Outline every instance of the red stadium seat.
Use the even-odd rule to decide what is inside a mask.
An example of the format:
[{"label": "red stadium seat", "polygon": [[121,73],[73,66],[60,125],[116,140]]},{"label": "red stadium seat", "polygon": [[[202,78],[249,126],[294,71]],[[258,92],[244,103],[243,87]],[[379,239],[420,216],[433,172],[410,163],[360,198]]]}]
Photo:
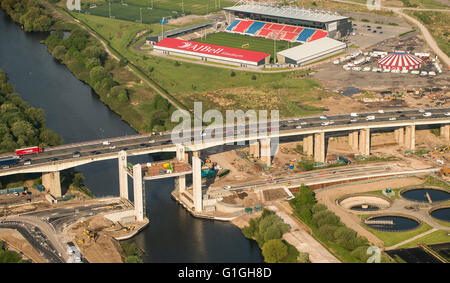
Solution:
[{"label": "red stadium seat", "polygon": [[297,28],[298,27],[287,25],[282,29],[282,31],[287,32],[295,32],[295,31]]},{"label": "red stadium seat", "polygon": [[308,41],[313,41],[319,39],[320,39],[327,36],[329,34],[325,31],[321,30],[317,30],[311,37]]},{"label": "red stadium seat", "polygon": [[299,33],[302,32],[303,28],[301,27],[297,27],[296,31],[295,29],[295,33],[301,34]]},{"label": "red stadium seat", "polygon": [[255,22],[251,20],[249,21],[242,21],[232,30],[235,32],[239,33],[243,33]]},{"label": "red stadium seat", "polygon": [[267,37],[272,31],[272,30],[264,28],[258,33],[258,36],[263,37]]},{"label": "red stadium seat", "polygon": [[283,29],[285,25],[279,24],[271,24],[273,25],[269,28],[272,30],[281,30]]},{"label": "red stadium seat", "polygon": [[292,40],[297,38],[299,34],[300,33],[297,33],[287,32],[283,38],[283,40],[289,41],[293,41]]}]

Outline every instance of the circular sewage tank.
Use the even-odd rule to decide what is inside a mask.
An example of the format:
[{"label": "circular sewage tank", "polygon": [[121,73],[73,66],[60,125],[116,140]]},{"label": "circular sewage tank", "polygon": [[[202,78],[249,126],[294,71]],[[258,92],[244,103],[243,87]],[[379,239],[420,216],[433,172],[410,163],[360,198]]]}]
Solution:
[{"label": "circular sewage tank", "polygon": [[450,207],[441,207],[443,208],[438,208],[431,211],[430,214],[432,217],[438,220],[445,221],[450,223]]},{"label": "circular sewage tank", "polygon": [[390,232],[401,232],[415,229],[421,225],[419,221],[409,217],[396,215],[385,215],[383,216],[376,216],[367,218],[364,222],[367,226],[373,229],[381,231]]},{"label": "circular sewage tank", "polygon": [[450,192],[444,189],[440,188],[431,188],[425,187],[427,188],[416,188],[401,190],[400,195],[404,198],[408,200],[419,202],[429,202],[429,198],[430,198],[432,202],[438,202],[445,201],[450,199]]},{"label": "circular sewage tank", "polygon": [[387,208],[392,204],[389,198],[382,196],[375,195],[371,194],[355,194],[353,195],[348,195],[344,196],[337,200],[338,204],[344,208],[359,211],[374,211]]}]

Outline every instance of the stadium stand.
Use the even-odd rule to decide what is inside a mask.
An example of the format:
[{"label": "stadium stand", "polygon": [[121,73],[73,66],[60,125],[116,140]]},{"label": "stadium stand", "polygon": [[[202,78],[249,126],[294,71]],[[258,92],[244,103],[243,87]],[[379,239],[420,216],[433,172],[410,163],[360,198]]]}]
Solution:
[{"label": "stadium stand", "polygon": [[255,21],[248,29],[246,32],[246,34],[250,34],[254,35],[255,34],[265,26],[266,24],[265,22],[261,22]]},{"label": "stadium stand", "polygon": [[287,32],[295,32],[295,31],[297,28],[298,27],[287,25],[282,29],[282,31]]},{"label": "stadium stand", "polygon": [[328,34],[325,30],[306,28],[290,25],[278,24],[259,21],[236,19],[226,30],[226,31],[244,34],[254,35],[259,37],[263,37],[269,39],[273,39],[274,37],[278,40],[293,41],[307,42],[316,40],[327,36]]},{"label": "stadium stand", "polygon": [[310,37],[316,32],[316,30],[307,28],[305,28],[300,34],[297,39],[298,40],[296,41],[307,42]]},{"label": "stadium stand", "polygon": [[252,20],[246,21],[242,20],[233,30],[233,32],[242,33],[243,33],[255,22]]},{"label": "stadium stand", "polygon": [[227,31],[231,31],[236,25],[240,23],[240,20],[236,19],[237,20],[234,20],[232,24],[230,24],[226,30]]},{"label": "stadium stand", "polygon": [[283,40],[287,41],[291,41],[297,38],[299,34],[300,33],[295,33],[287,32],[283,38]]},{"label": "stadium stand", "polygon": [[311,37],[308,41],[313,41],[319,39],[320,39],[327,36],[329,34],[325,31],[321,30],[317,30]]},{"label": "stadium stand", "polygon": [[258,34],[257,36],[264,37],[270,36],[269,35],[272,31],[272,30],[265,28],[263,28]]}]

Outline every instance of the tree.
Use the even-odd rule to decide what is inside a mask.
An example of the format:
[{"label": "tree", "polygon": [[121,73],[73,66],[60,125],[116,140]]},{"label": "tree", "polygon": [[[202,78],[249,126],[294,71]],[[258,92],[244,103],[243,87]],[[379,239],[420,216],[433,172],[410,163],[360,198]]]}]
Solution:
[{"label": "tree", "polygon": [[300,218],[307,223],[311,223],[310,222],[312,218],[312,215],[311,210],[307,207],[303,207],[303,208],[300,213]]},{"label": "tree", "polygon": [[75,173],[73,179],[72,183],[74,186],[79,188],[80,187],[84,184],[85,180],[85,178],[83,174],[81,173]]},{"label": "tree", "polygon": [[281,237],[281,233],[279,229],[276,225],[273,225],[268,228],[267,229],[264,234],[264,241],[266,242],[273,239],[280,239]]},{"label": "tree", "polygon": [[286,245],[279,239],[275,239],[267,241],[264,245],[262,249],[262,253],[266,262],[271,263],[277,263],[287,256],[288,253],[288,249]]},{"label": "tree", "polygon": [[60,45],[59,45],[55,47],[52,52],[52,56],[56,58],[57,60],[62,61],[64,59],[66,52],[66,48],[64,46]]}]

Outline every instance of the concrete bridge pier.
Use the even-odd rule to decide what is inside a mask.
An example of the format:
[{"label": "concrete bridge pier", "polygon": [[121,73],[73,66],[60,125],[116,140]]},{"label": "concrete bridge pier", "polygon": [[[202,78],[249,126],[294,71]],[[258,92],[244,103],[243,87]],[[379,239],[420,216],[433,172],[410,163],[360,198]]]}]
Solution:
[{"label": "concrete bridge pier", "polygon": [[250,155],[254,157],[255,158],[260,158],[260,144],[258,140],[253,140],[249,142],[250,151]]},{"label": "concrete bridge pier", "polygon": [[370,141],[371,139],[370,128],[364,128],[366,129],[361,129],[359,135],[359,150],[361,155],[366,156],[366,157],[370,155]]},{"label": "concrete bridge pier", "polygon": [[142,166],[139,164],[137,164],[133,166],[133,185],[134,203],[136,220],[139,221],[143,221],[145,216],[145,201],[144,188],[142,176]]},{"label": "concrete bridge pier", "polygon": [[53,172],[47,172],[42,174],[42,183],[45,188],[49,189],[51,195],[56,198],[62,197],[61,183],[60,178],[60,173],[59,171],[55,171]]},{"label": "concrete bridge pier", "polygon": [[314,139],[313,135],[308,135],[303,138],[303,152],[308,156],[313,156],[314,152]]},{"label": "concrete bridge pier", "polygon": [[450,140],[450,126],[448,123],[447,125],[443,124],[442,126],[441,124],[440,131],[440,136],[444,138],[447,142],[448,141]]},{"label": "concrete bridge pier", "polygon": [[193,182],[193,197],[194,207],[196,212],[200,212],[203,210],[202,197],[202,187],[201,170],[201,166],[200,151],[194,151],[192,155],[192,164],[193,178],[192,176]]},{"label": "concrete bridge pier", "polygon": [[411,126],[407,126],[405,130],[405,145],[408,150],[414,151],[415,149],[415,125],[409,125]]},{"label": "concrete bridge pier", "polygon": [[325,149],[325,133],[323,132],[319,133],[314,134],[314,161],[316,162],[320,162],[324,163],[325,161],[325,154],[326,156]]},{"label": "concrete bridge pier", "polygon": [[118,155],[118,159],[119,177],[119,181],[120,197],[129,200],[128,185],[127,162],[127,155],[126,151],[120,151]]},{"label": "concrete bridge pier", "polygon": [[349,140],[349,144],[352,148],[353,150],[358,151],[359,147],[359,140],[358,142],[359,136],[359,132],[357,131],[351,131],[348,138]]},{"label": "concrete bridge pier", "polygon": [[[181,194],[185,192],[186,190],[186,175],[182,175],[177,177],[176,178],[176,185],[179,191],[179,194]],[[177,160],[182,162],[186,162],[188,158],[187,159],[187,154],[184,147],[180,145],[178,145],[177,148],[176,156]]]},{"label": "concrete bridge pier", "polygon": [[270,138],[265,138],[260,140],[261,146],[261,158],[269,168],[271,165],[271,143]]},{"label": "concrete bridge pier", "polygon": [[405,144],[404,128],[402,127],[397,129],[394,132],[394,137],[396,141],[399,145],[400,146],[404,146]]}]

